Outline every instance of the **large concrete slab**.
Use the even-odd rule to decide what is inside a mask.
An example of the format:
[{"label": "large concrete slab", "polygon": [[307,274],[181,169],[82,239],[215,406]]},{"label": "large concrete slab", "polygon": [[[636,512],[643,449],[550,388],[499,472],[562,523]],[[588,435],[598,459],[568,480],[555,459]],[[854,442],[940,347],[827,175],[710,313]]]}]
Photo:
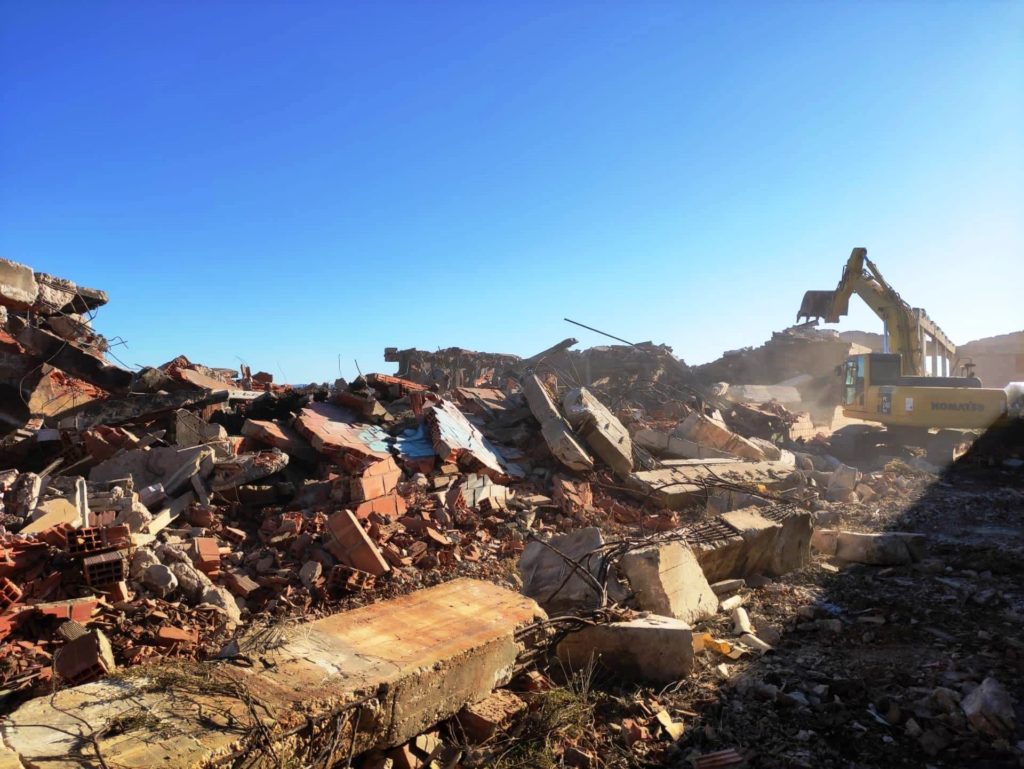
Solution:
[{"label": "large concrete slab", "polygon": [[720,481],[753,487],[761,484],[769,489],[778,487],[792,471],[792,467],[783,462],[731,460],[718,459],[669,460],[663,463],[665,467],[655,470],[634,472],[629,477],[630,485],[649,495],[661,505],[670,509],[681,509],[690,505],[703,505],[706,498],[706,488]]},{"label": "large concrete slab", "polygon": [[101,768],[93,746],[77,735],[94,733],[107,766],[125,769],[201,769],[234,753],[248,752],[252,766],[283,765],[266,755],[261,763],[254,735],[261,731],[280,757],[315,756],[334,742],[342,747],[337,760],[348,753],[399,745],[509,681],[520,648],[515,632],[543,615],[533,601],[488,583],[462,579],[292,628],[280,645],[261,650],[254,668],[222,663],[185,665],[176,672],[137,670],[134,676],[118,676],[25,703],[0,725],[4,744],[32,769]]}]

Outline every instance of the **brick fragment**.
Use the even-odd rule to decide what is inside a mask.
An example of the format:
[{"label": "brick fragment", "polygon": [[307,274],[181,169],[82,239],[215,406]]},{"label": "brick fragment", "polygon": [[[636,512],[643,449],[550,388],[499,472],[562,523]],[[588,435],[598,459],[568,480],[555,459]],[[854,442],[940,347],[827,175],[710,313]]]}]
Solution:
[{"label": "brick fragment", "polygon": [[21,589],[9,579],[4,577],[0,579],[0,611],[5,611],[11,606],[21,599],[23,594]]},{"label": "brick fragment", "polygon": [[115,551],[91,556],[83,560],[83,571],[86,583],[93,587],[101,587],[125,580],[127,572],[125,558],[121,552]]},{"label": "brick fragment", "polygon": [[131,529],[126,525],[118,526],[94,527],[87,527],[68,532],[66,550],[70,555],[81,556],[113,550],[118,550],[130,547],[131,543]]},{"label": "brick fragment", "polygon": [[116,668],[111,645],[105,635],[100,630],[94,630],[70,641],[57,651],[54,658],[53,669],[55,674],[61,678],[68,685],[76,685],[99,679],[113,672]]},{"label": "brick fragment", "polygon": [[509,727],[515,718],[527,708],[525,701],[511,691],[500,689],[495,691],[488,697],[478,702],[466,705],[458,715],[458,722],[469,739],[475,743],[482,743]]},{"label": "brick fragment", "polygon": [[89,597],[35,604],[35,609],[44,615],[56,617],[60,619],[69,620],[81,623],[87,623],[92,617],[98,606],[98,599]]},{"label": "brick fragment", "polygon": [[163,646],[170,646],[176,644],[180,644],[193,645],[198,643],[199,639],[199,634],[197,629],[191,629],[181,628],[165,625],[159,628],[156,634],[156,644]]},{"label": "brick fragment", "polygon": [[352,511],[345,509],[333,514],[327,521],[326,548],[342,563],[380,577],[390,571],[390,567],[376,546],[370,539]]}]

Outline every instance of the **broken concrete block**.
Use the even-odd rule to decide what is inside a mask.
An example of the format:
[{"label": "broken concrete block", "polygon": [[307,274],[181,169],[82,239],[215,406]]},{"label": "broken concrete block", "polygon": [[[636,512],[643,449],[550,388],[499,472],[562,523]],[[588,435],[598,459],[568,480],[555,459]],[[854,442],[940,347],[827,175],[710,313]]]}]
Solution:
[{"label": "broken concrete block", "polygon": [[312,403],[300,410],[294,425],[297,432],[309,441],[315,450],[338,461],[347,461],[349,469],[389,458],[391,437],[379,427],[359,422],[351,411],[328,403]]},{"label": "broken concrete block", "polygon": [[229,459],[216,462],[213,467],[213,471],[209,481],[211,491],[223,491],[270,476],[284,469],[288,463],[288,455],[277,448],[249,454],[241,454]]},{"label": "broken concrete block", "polygon": [[[258,692],[263,726],[277,755],[311,755],[323,750],[321,734],[337,733],[338,743],[357,756],[370,748],[384,749],[403,744],[509,681],[523,648],[517,634],[544,616],[532,601],[495,585],[475,580],[460,579],[291,628],[270,653],[274,664],[246,667],[209,663],[183,666],[183,683],[154,687],[152,677],[144,675],[65,689],[23,704],[0,724],[2,743],[19,757],[22,765],[42,769],[66,769],[87,754],[80,737],[81,717],[98,737],[98,751],[109,766],[163,769],[213,765],[238,746],[239,731],[208,715],[215,712],[244,728],[253,723],[246,698],[224,694],[224,690]],[[126,714],[144,712],[161,724],[156,730],[148,719],[126,719]],[[224,686],[194,687],[191,680],[219,682]],[[311,719],[316,729],[292,730]],[[335,714],[348,710],[354,717],[340,720]]]},{"label": "broken concrete block", "polygon": [[921,534],[894,532],[868,533],[841,531],[837,533],[835,557],[841,560],[874,565],[887,566],[908,564],[920,560],[924,554],[925,535]]},{"label": "broken concrete block", "polygon": [[960,706],[973,728],[996,738],[1012,736],[1015,726],[1015,713],[1013,703],[1007,691],[995,678],[987,677],[961,701]]},{"label": "broken concrete block", "polygon": [[568,634],[557,646],[557,657],[570,669],[582,669],[593,659],[599,661],[612,671],[627,676],[635,676],[653,683],[664,684],[685,678],[692,671],[694,663],[693,634],[689,624],[677,619],[653,615],[643,618],[621,622],[588,626],[577,632]]},{"label": "broken concrete block", "polygon": [[811,531],[811,515],[805,511],[784,507],[750,507],[725,513],[718,518],[693,527],[687,538],[708,580],[714,582],[736,578],[749,578],[755,575],[780,576],[805,565],[809,558]]},{"label": "broken concrete block", "polygon": [[[606,564],[606,556],[600,551],[604,543],[600,530],[595,527],[588,527],[563,535],[554,537],[546,543],[535,540],[528,542],[519,561],[518,568],[523,581],[522,592],[533,599],[550,614],[578,609],[596,608],[601,605],[599,582],[602,569]],[[570,561],[577,563],[576,569]]]},{"label": "broken concrete block", "polygon": [[567,391],[562,400],[562,406],[568,422],[577,433],[582,436],[592,450],[621,478],[626,478],[633,468],[632,442],[629,433],[615,415],[586,388],[576,388]]},{"label": "broken concrete block", "polygon": [[677,618],[691,624],[714,615],[718,607],[718,601],[690,548],[678,541],[658,543],[624,553],[619,562],[619,568],[627,580],[640,608],[663,616]]},{"label": "broken concrete block", "polygon": [[9,260],[0,258],[0,305],[22,312],[30,310],[36,301],[39,293],[39,286],[31,268]]},{"label": "broken concrete block", "polygon": [[811,546],[816,550],[826,556],[835,556],[838,548],[838,538],[839,532],[833,529],[817,528],[812,532],[811,542]]},{"label": "broken concrete block", "polygon": [[745,438],[734,433],[726,428],[724,424],[714,420],[699,412],[693,412],[675,429],[675,434],[701,444],[747,459],[758,461],[763,461],[767,458],[762,450]]},{"label": "broken concrete block", "polygon": [[734,633],[738,635],[749,634],[753,635],[754,631],[748,614],[746,610],[739,605],[731,610],[731,617],[734,627]]},{"label": "broken concrete block", "polygon": [[562,416],[546,387],[535,374],[524,376],[522,383],[523,390],[531,412],[541,425],[542,435],[555,458],[570,470],[583,471],[594,469],[594,461],[578,440],[567,422]]}]

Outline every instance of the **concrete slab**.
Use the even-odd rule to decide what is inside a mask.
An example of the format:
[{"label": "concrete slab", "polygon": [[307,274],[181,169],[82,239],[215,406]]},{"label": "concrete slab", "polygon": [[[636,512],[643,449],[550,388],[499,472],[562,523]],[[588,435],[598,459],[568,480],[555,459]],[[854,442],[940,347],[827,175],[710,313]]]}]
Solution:
[{"label": "concrete slab", "polygon": [[578,434],[582,436],[590,448],[621,478],[626,478],[633,468],[632,442],[628,431],[611,411],[592,393],[586,388],[575,388],[566,392],[562,400],[563,410],[570,425]]},{"label": "concrete slab", "polygon": [[559,410],[546,387],[537,376],[532,374],[524,377],[522,381],[523,390],[531,412],[541,425],[541,432],[550,450],[557,460],[571,471],[586,471],[594,468],[594,460],[580,442]]},{"label": "concrete slab", "polygon": [[645,618],[603,625],[588,626],[577,632],[567,635],[559,644],[556,651],[561,662],[570,669],[584,668],[593,658],[614,672],[661,684],[677,681],[689,675],[694,665],[693,635],[690,626],[681,620],[653,615]]},{"label": "concrete slab", "polygon": [[25,311],[30,309],[38,298],[39,287],[32,270],[27,266],[5,259],[0,258],[0,305],[19,311]]},{"label": "concrete slab", "polygon": [[730,453],[736,456],[756,461],[760,461],[765,459],[763,452],[745,438],[731,431],[722,424],[698,412],[693,412],[673,431],[677,436],[686,438],[697,443]]},{"label": "concrete slab", "polygon": [[96,732],[106,765],[131,769],[199,769],[234,753],[256,755],[253,712],[258,714],[278,755],[315,755],[335,741],[355,753],[400,745],[507,682],[521,649],[515,632],[543,615],[533,601],[483,581],[462,579],[293,628],[280,646],[261,652],[270,665],[247,668],[220,663],[185,664],[174,671],[140,668],[132,676],[117,676],[27,702],[0,725],[4,745],[35,769],[99,769],[101,764],[89,742],[73,735]]},{"label": "concrete slab", "polygon": [[664,462],[665,467],[655,470],[634,472],[629,477],[629,485],[649,495],[661,505],[670,509],[681,509],[690,505],[703,505],[705,501],[707,484],[713,485],[718,480],[736,484],[751,486],[762,485],[769,489],[779,488],[793,469],[782,462],[755,462],[740,460],[716,459],[695,459]]}]

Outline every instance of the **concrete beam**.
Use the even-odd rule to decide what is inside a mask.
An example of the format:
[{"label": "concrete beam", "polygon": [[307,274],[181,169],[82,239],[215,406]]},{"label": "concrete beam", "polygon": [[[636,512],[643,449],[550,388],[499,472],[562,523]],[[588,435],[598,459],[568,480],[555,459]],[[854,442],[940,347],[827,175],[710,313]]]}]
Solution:
[{"label": "concrete beam", "polygon": [[94,745],[82,735],[92,734],[107,766],[129,769],[197,769],[231,764],[231,757],[246,753],[251,766],[281,766],[269,752],[305,762],[335,746],[337,762],[349,754],[398,746],[508,681],[521,648],[515,632],[544,615],[533,601],[491,584],[462,578],[439,586],[295,627],[280,646],[260,650],[255,667],[236,666],[226,662],[183,665],[178,672],[143,668],[22,704],[0,727],[4,744],[32,769],[100,768]]}]

